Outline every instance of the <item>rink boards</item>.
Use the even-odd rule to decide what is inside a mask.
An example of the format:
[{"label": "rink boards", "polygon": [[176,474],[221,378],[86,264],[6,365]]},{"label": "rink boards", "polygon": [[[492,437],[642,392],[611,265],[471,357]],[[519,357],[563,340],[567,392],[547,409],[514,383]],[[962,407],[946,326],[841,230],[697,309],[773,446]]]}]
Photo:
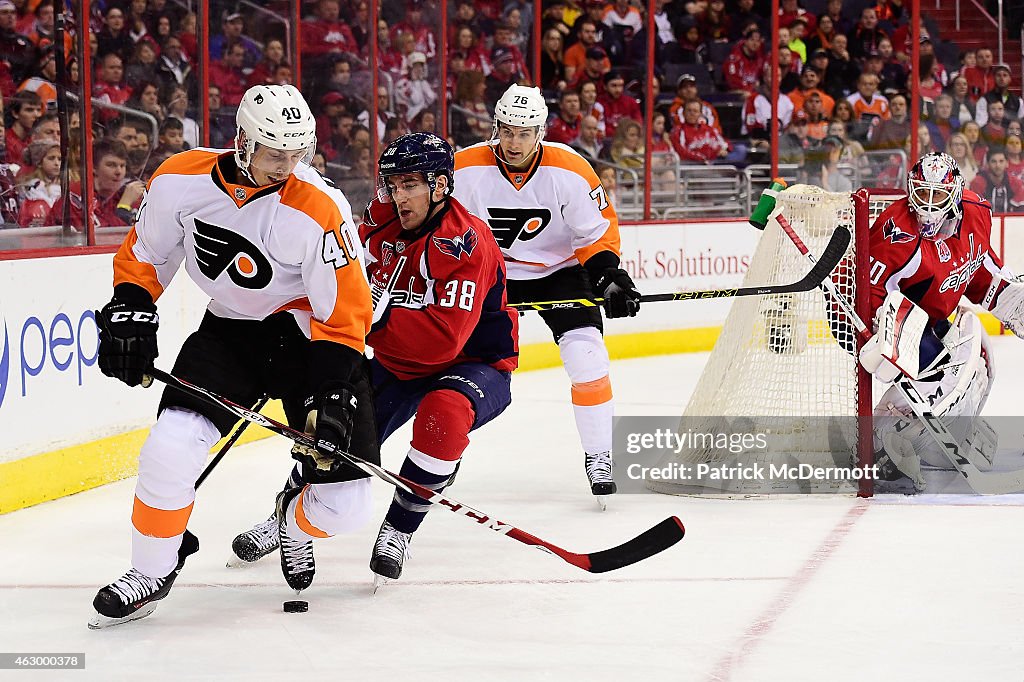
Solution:
[{"label": "rink boards", "polygon": [[[101,375],[96,364],[97,336],[93,312],[109,299],[111,288],[111,254],[0,261],[0,442],[0,514],[135,475],[138,450],[153,419],[159,396],[158,389],[130,389]],[[665,223],[621,226],[623,263],[644,293],[735,287],[741,282],[759,235],[746,222],[725,220],[699,223]],[[616,358],[710,350],[730,307],[729,299],[650,304],[634,319],[605,321],[610,354]],[[183,273],[177,277],[160,300],[160,366],[168,368],[186,335],[198,325],[208,299]],[[538,315],[528,314],[521,319],[521,371],[559,365],[558,350]],[[1018,272],[1024,271],[1024,217],[997,219],[993,232],[994,242]],[[247,441],[268,435],[256,427],[246,434]],[[998,332],[999,326],[989,319],[989,332]]]}]

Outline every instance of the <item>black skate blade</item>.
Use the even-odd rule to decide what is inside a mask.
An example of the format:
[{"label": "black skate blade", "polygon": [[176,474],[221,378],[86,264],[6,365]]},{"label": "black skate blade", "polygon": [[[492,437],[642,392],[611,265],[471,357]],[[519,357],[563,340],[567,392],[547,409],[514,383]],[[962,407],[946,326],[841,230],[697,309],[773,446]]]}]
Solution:
[{"label": "black skate blade", "polygon": [[152,614],[157,608],[160,602],[154,601],[144,605],[128,616],[120,618],[113,618],[97,613],[94,616],[87,624],[89,629],[96,630],[108,628],[144,618]]}]

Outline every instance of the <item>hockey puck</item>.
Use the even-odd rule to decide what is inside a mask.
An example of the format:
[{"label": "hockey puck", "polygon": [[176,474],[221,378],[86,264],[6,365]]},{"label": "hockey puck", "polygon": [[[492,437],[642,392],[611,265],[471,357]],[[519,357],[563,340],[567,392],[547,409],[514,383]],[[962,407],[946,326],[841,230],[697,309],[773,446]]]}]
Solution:
[{"label": "hockey puck", "polygon": [[299,600],[294,601],[287,601],[283,603],[283,611],[287,613],[304,613],[308,611],[309,606],[307,601]]}]

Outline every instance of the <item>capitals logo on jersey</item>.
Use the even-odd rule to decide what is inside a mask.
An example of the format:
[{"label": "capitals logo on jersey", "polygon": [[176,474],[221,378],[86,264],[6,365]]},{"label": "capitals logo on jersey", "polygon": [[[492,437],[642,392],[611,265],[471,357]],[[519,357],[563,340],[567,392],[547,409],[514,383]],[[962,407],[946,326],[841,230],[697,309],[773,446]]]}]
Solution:
[{"label": "capitals logo on jersey", "polygon": [[462,258],[463,252],[469,259],[477,244],[477,236],[475,232],[472,228],[468,228],[463,235],[451,238],[433,237],[433,242],[441,252],[458,260]]},{"label": "capitals logo on jersey", "polygon": [[546,208],[503,208],[489,207],[487,221],[498,244],[502,249],[510,249],[516,240],[527,241],[536,237],[551,221],[552,215],[550,210]]},{"label": "capitals logo on jersey", "polygon": [[270,262],[257,247],[244,237],[233,231],[195,219],[195,245],[196,261],[200,271],[213,282],[226,270],[233,284],[246,289],[257,290],[266,287],[272,280],[273,270]]},{"label": "capitals logo on jersey", "polygon": [[884,238],[895,244],[910,242],[916,239],[915,235],[904,231],[896,225],[894,219],[890,218],[882,227]]}]

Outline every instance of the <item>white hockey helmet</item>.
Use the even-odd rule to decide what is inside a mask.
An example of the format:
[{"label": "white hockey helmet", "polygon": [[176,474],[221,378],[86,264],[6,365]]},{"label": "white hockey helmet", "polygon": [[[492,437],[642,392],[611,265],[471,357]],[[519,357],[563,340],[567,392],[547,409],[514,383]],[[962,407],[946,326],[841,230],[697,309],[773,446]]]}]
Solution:
[{"label": "white hockey helmet", "polygon": [[237,130],[235,146],[235,159],[239,169],[251,178],[250,166],[257,144],[270,148],[289,152],[302,150],[306,152],[301,160],[308,163],[316,150],[316,125],[314,116],[299,90],[291,85],[258,85],[247,89],[239,105],[236,116]]},{"label": "white hockey helmet", "polygon": [[928,152],[916,163],[908,174],[907,183],[908,199],[911,207],[917,216],[921,236],[928,239],[944,238],[950,236],[955,229],[962,215],[962,198],[965,182],[955,159],[946,153],[936,152]]},{"label": "white hockey helmet", "polygon": [[[543,139],[549,113],[546,101],[539,87],[530,87],[512,84],[496,103],[492,133],[492,140],[498,139],[499,124],[504,124],[517,127],[533,127],[537,129],[537,140],[533,151],[535,152]],[[527,157],[532,156],[532,152]]]}]

